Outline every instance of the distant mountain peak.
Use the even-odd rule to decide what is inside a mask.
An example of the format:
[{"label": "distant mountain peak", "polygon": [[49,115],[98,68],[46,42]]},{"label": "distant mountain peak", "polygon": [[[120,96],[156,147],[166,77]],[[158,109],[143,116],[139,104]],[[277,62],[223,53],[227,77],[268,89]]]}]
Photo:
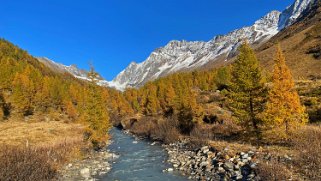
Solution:
[{"label": "distant mountain peak", "polygon": [[280,16],[280,20],[278,25],[280,30],[289,26],[295,22],[296,20],[302,13],[314,0],[296,0],[293,4],[287,7],[286,10],[284,10]]},{"label": "distant mountain peak", "polygon": [[173,40],[163,47],[155,49],[146,60],[141,63],[130,64],[127,68],[117,75],[115,79],[109,83],[121,90],[123,90],[127,87],[138,87],[143,85],[148,81],[179,71],[187,70],[191,70],[202,67],[211,62],[222,60],[226,60],[235,55],[237,49],[243,40],[247,40],[252,44],[259,44],[265,42],[275,35],[284,28],[294,23],[295,21],[313,0],[296,0],[293,4],[281,12],[275,10],[270,12],[258,20],[251,26],[245,27],[232,31],[225,35],[220,35],[216,36],[211,40],[207,42],[201,41],[184,41]]},{"label": "distant mountain peak", "polygon": [[[52,71],[60,73],[68,73],[76,78],[83,80],[90,81],[90,79],[88,76],[88,71],[81,69],[78,68],[75,64],[67,66],[60,63],[58,63],[46,57],[38,57],[37,59],[51,69]],[[103,86],[109,86],[108,81],[105,80],[102,76],[98,74],[96,78],[97,80],[97,84]]]}]

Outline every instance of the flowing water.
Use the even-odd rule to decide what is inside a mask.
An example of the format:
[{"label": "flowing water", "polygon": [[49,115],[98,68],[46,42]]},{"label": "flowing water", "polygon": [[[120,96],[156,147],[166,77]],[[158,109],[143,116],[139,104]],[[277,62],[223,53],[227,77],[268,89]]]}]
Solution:
[{"label": "flowing water", "polygon": [[185,177],[181,176],[176,172],[162,172],[167,168],[172,167],[166,161],[167,155],[166,151],[158,144],[153,145],[149,142],[142,140],[137,140],[130,135],[126,134],[120,130],[113,128],[110,132],[113,142],[108,148],[112,152],[118,154],[120,157],[112,164],[112,168],[110,172],[98,180],[111,181],[116,181],[114,180],[123,181],[184,181],[189,180]]}]

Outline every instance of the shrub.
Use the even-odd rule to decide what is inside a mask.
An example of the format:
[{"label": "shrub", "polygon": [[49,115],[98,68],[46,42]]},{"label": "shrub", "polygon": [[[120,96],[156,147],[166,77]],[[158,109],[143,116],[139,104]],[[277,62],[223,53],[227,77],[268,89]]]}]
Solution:
[{"label": "shrub", "polygon": [[292,136],[292,146],[297,150],[299,154],[295,160],[296,165],[303,173],[308,179],[309,180],[321,180],[321,152],[320,154],[321,146],[321,127],[319,126],[306,126],[295,132],[297,133]]},{"label": "shrub", "polygon": [[189,135],[192,130],[193,130],[194,126],[195,125],[193,121],[194,121],[193,112],[191,108],[184,108],[180,110],[178,114],[178,125],[179,131],[183,134]]},{"label": "shrub", "polygon": [[272,181],[287,180],[291,180],[292,176],[292,173],[283,165],[277,161],[273,160],[269,162],[263,162],[259,163],[257,169],[256,168],[256,173],[261,179],[259,180],[266,181]]},{"label": "shrub", "polygon": [[191,138],[191,145],[197,148],[208,144],[208,140],[211,140],[213,137],[212,126],[199,124],[196,124],[190,134]]},{"label": "shrub", "polygon": [[152,130],[154,130],[157,124],[157,120],[156,120],[151,117],[144,117],[144,118],[138,121],[137,121],[131,126],[130,131],[135,134],[139,136],[150,138],[151,138],[151,134]]},{"label": "shrub", "polygon": [[24,180],[28,181],[41,180],[52,180],[56,177],[57,173],[56,168],[52,165],[50,161],[50,156],[46,152],[50,150],[39,149],[41,150],[35,150],[30,148],[12,147],[2,147],[0,154],[0,180]]},{"label": "shrub", "polygon": [[68,162],[72,159],[80,156],[80,145],[84,144],[82,140],[76,139],[57,143],[53,145],[49,146],[25,147],[19,146],[15,146],[1,145],[0,150],[0,180],[13,181],[29,181],[52,180],[56,180],[58,177],[58,168]]},{"label": "shrub", "polygon": [[222,122],[223,123],[215,124],[212,128],[213,138],[218,139],[226,139],[230,138],[239,134],[241,130],[242,130],[240,126],[235,123],[236,122],[231,119],[233,118],[227,117],[222,117],[220,122]]},{"label": "shrub", "polygon": [[163,120],[159,121],[157,125],[152,134],[153,134],[153,137],[157,137],[161,139],[164,143],[171,143],[175,142],[179,140],[179,136],[180,136],[179,132],[176,127],[177,127],[177,121],[173,120]]},{"label": "shrub", "polygon": [[150,118],[145,118],[141,120],[136,122],[135,122],[130,131],[139,136],[141,136],[149,138],[155,140],[162,141],[165,143],[171,143],[176,142],[179,138],[179,133],[176,127],[177,127],[177,121],[174,120],[176,119],[165,119],[167,120],[160,119],[158,120]]}]

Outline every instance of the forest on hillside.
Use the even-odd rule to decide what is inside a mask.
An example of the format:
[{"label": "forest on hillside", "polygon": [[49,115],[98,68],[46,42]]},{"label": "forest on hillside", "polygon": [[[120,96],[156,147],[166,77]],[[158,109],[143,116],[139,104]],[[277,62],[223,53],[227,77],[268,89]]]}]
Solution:
[{"label": "forest on hillside", "polygon": [[[104,147],[109,137],[108,130],[112,125],[130,130],[133,134],[166,143],[174,143],[188,137],[194,147],[209,145],[229,140],[231,145],[241,142],[245,145],[281,145],[294,150],[304,148],[307,140],[316,146],[320,143],[315,137],[320,133],[315,127],[310,127],[309,123],[315,123],[321,120],[321,85],[316,81],[294,81],[290,70],[286,64],[286,59],[280,46],[275,52],[273,73],[268,73],[261,67],[254,51],[246,41],[240,48],[238,56],[233,64],[213,70],[176,73],[154,81],[149,82],[139,89],[130,88],[122,92],[110,88],[100,87],[96,83],[97,74],[92,67],[88,74],[90,81],[79,80],[68,74],[55,73],[26,52],[5,40],[0,40],[0,121],[5,122],[17,121],[25,122],[58,121],[62,120],[68,124],[78,123],[85,126],[83,134],[84,139],[91,142],[94,149],[98,150]],[[307,158],[299,153],[305,162],[313,161],[317,166],[308,166],[313,174],[299,170],[307,178],[319,178],[318,170],[320,165],[319,159],[315,160],[318,155],[314,150],[305,149],[312,157]],[[259,167],[265,169],[264,174],[274,174],[281,178],[288,165],[276,170],[267,163]],[[50,172],[43,172],[50,174],[43,177],[51,177]]]}]

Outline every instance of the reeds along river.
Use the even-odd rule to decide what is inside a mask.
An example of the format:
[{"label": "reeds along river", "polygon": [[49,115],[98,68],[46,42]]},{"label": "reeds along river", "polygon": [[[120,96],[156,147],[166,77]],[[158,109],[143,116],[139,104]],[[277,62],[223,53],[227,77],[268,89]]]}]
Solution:
[{"label": "reeds along river", "polygon": [[120,130],[113,128],[110,132],[113,142],[108,148],[112,152],[117,154],[120,156],[112,165],[112,170],[106,175],[98,180],[113,181],[117,180],[122,181],[184,181],[189,179],[182,176],[175,172],[162,172],[167,168],[172,167],[166,162],[167,154],[160,144],[152,144],[144,140],[138,140]]}]

